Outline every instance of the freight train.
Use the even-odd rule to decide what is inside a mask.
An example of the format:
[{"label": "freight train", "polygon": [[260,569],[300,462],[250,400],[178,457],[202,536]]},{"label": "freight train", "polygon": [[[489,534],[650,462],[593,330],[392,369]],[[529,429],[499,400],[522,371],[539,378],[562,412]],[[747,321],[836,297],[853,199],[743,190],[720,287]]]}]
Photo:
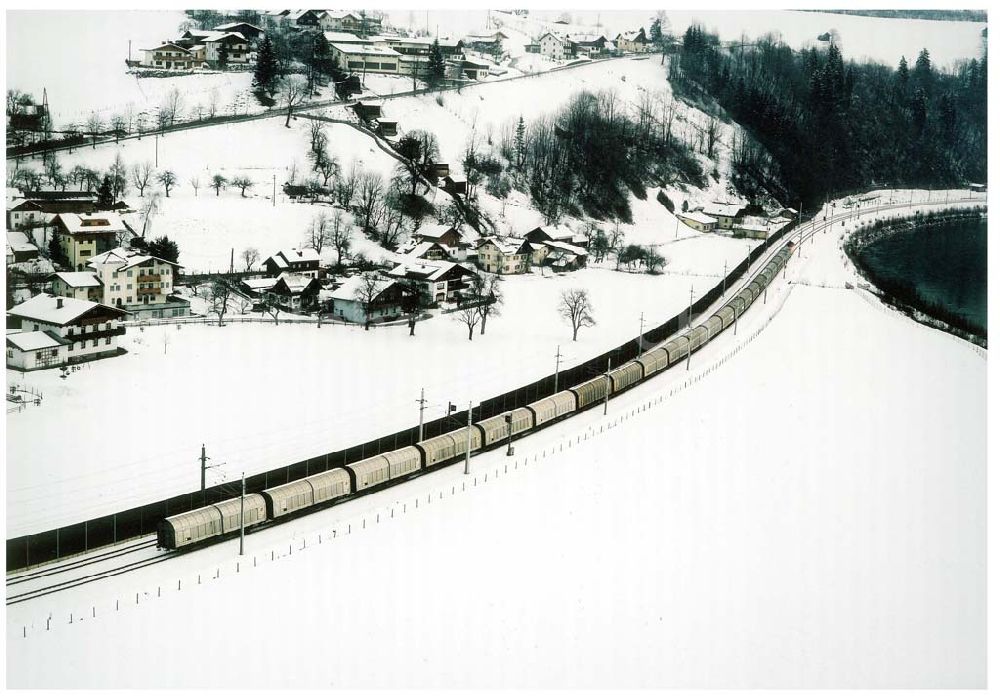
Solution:
[{"label": "freight train", "polygon": [[[791,256],[790,245],[782,248],[745,289],[698,326],[646,351],[637,358],[602,375],[522,407],[472,424],[472,428],[462,428],[404,447],[256,493],[247,494],[243,499],[243,527],[250,528],[369,491],[433,468],[438,468],[465,455],[468,441],[471,452],[477,452],[592,407],[687,358],[735,322],[767,287]],[[179,549],[223,537],[240,529],[240,501],[239,497],[163,519],[158,525],[158,546],[169,549]]]}]

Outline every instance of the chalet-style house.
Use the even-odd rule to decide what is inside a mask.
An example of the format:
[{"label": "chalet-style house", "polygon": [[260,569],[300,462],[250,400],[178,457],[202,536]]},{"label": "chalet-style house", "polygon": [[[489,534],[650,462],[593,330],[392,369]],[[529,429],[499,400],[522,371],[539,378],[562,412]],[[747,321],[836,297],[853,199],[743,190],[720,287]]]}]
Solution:
[{"label": "chalet-style house", "polygon": [[391,278],[398,280],[411,280],[417,282],[421,289],[421,303],[426,304],[455,301],[460,291],[468,286],[467,280],[477,277],[477,273],[465,266],[452,262],[415,259],[398,265],[386,274]]},{"label": "chalet-style house", "polygon": [[100,303],[104,300],[103,284],[94,272],[56,272],[49,279],[53,293],[58,296]]},{"label": "chalet-style house", "polygon": [[564,60],[572,57],[572,42],[565,38],[561,37],[550,32],[544,34],[539,38],[538,42],[541,54],[555,60]]},{"label": "chalet-style house", "polygon": [[531,262],[532,250],[528,241],[522,238],[505,238],[497,236],[490,236],[477,241],[477,261],[481,269],[491,273],[504,274],[521,274],[529,271]]},{"label": "chalet-style house", "polygon": [[142,49],[143,59],[141,63],[142,67],[189,70],[200,66],[206,59],[202,56],[199,61],[199,54],[191,48],[175,42],[164,42],[157,46],[147,49]]},{"label": "chalet-style house", "polygon": [[399,318],[404,312],[404,307],[408,298],[414,294],[397,280],[387,279],[378,281],[375,295],[368,309],[359,296],[360,291],[365,283],[362,277],[358,275],[348,279],[330,294],[331,304],[330,311],[335,318],[353,323],[364,324],[368,319],[372,322],[380,322]]},{"label": "chalet-style house", "polygon": [[549,241],[558,241],[580,247],[585,248],[589,245],[589,237],[585,234],[576,232],[566,226],[550,226],[546,225],[537,227],[525,234],[524,238],[533,243],[545,243]]},{"label": "chalet-style house", "polygon": [[244,279],[240,281],[240,288],[250,299],[260,299],[266,296],[274,299],[278,306],[284,309],[298,311],[312,308],[315,304],[320,291],[320,281],[315,277],[285,271],[274,277]]},{"label": "chalet-style house", "polygon": [[213,27],[216,32],[230,32],[237,33],[241,35],[250,42],[253,42],[264,34],[264,30],[260,27],[246,22],[231,22]]},{"label": "chalet-style house", "polygon": [[125,309],[136,319],[177,317],[190,315],[190,302],[173,294],[174,283],[180,268],[178,264],[128,248],[119,247],[88,259],[88,266],[102,283],[104,305]]},{"label": "chalet-style house", "polygon": [[50,295],[42,293],[8,310],[9,326],[12,322],[20,326],[20,333],[7,333],[7,365],[25,370],[53,367],[68,363],[82,362],[120,354],[117,337],[126,333],[120,322],[126,316],[125,312],[99,303]]},{"label": "chalet-style house", "polygon": [[66,255],[73,270],[78,271],[86,270],[88,262],[93,257],[114,249],[129,235],[128,230],[118,214],[111,212],[95,212],[91,214],[58,214],[53,221],[54,228],[53,232]]},{"label": "chalet-style house", "polygon": [[276,277],[285,272],[309,278],[317,279],[321,276],[320,272],[320,254],[312,248],[305,248],[299,249],[293,248],[280,251],[264,260],[263,265],[269,275]]},{"label": "chalet-style house", "polygon": [[220,30],[192,30],[185,31],[177,40],[164,42],[155,48],[143,49],[142,67],[187,70],[206,67],[218,68],[222,65],[248,65],[250,61],[249,50],[249,40],[242,34],[236,31]]},{"label": "chalet-style house", "polygon": [[620,33],[615,39],[615,44],[618,50],[622,52],[632,53],[645,52],[649,43],[643,27],[637,31]]},{"label": "chalet-style house", "polygon": [[595,58],[609,55],[611,43],[602,35],[598,37],[576,41],[571,41],[571,50],[574,56],[583,57]]}]

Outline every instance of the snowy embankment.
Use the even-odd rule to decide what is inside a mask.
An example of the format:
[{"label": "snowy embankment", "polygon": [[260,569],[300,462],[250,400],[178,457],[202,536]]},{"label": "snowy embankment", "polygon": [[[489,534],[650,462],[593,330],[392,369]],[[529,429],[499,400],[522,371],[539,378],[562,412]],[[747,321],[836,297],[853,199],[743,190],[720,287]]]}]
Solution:
[{"label": "snowy embankment", "polygon": [[[611,402],[606,419],[598,408],[517,442],[513,459],[499,450],[473,459],[469,477],[457,465],[389,490],[249,537],[247,554],[239,560],[232,540],[129,576],[8,608],[9,686],[454,686],[977,687],[985,684],[985,360],[973,346],[895,315],[844,284],[837,232],[817,236],[736,329],[693,357],[689,372],[679,365]],[[170,664],[149,640],[151,633],[171,647]],[[205,657],[241,660],[206,664]],[[97,647],[116,651],[95,657]]]}]

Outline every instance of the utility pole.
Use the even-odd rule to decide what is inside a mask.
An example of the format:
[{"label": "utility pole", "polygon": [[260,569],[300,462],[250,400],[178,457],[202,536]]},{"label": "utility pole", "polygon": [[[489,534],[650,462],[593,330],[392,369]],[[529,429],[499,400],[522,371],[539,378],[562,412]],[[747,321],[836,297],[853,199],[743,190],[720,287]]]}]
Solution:
[{"label": "utility pole", "polygon": [[422,387],[420,399],[417,401],[420,407],[419,412],[419,422],[418,441],[423,441],[424,437],[423,424],[423,418],[426,401],[424,397],[424,390]]},{"label": "utility pole", "polygon": [[240,544],[239,553],[242,557],[244,553],[244,522],[245,518],[244,505],[245,495],[246,491],[245,486],[245,471],[241,475],[241,485],[240,508]]},{"label": "utility pole", "polygon": [[276,174],[272,173],[272,206],[276,206]]},{"label": "utility pole", "polygon": [[638,347],[639,345],[638,355],[641,355],[643,351],[643,339],[644,317],[644,312],[642,312],[640,316],[640,329],[638,339]]},{"label": "utility pole", "polygon": [[727,285],[726,283],[727,279],[727,272],[728,270],[727,265],[727,261],[724,261],[724,272],[722,280],[722,294],[724,295],[726,291]]},{"label": "utility pole", "polygon": [[606,393],[604,405],[604,415],[607,416],[608,405],[611,389],[610,364],[610,356],[608,359],[606,378]]},{"label": "utility pole", "polygon": [[206,465],[207,458],[204,443],[201,448],[201,454],[200,458],[201,466],[201,489],[202,493],[205,489],[205,485]]},{"label": "utility pole", "polygon": [[688,327],[689,331],[692,327],[692,321],[693,299],[693,285],[691,285],[690,293],[689,306]]},{"label": "utility pole", "polygon": [[229,271],[231,275],[234,271],[234,248],[231,247],[231,256],[230,267]]},{"label": "utility pole", "polygon": [[470,472],[471,438],[472,426],[472,403],[470,400],[468,411],[466,442],[467,443],[465,459],[465,467],[464,472],[467,476]]},{"label": "utility pole", "polygon": [[508,413],[505,417],[505,421],[507,425],[508,439],[508,444],[506,456],[514,456],[514,449],[512,443],[512,413]]},{"label": "utility pole", "polygon": [[158,168],[158,147],[159,133],[154,134],[155,153],[154,156],[155,161],[154,166]]},{"label": "utility pole", "polygon": [[555,384],[554,393],[558,393],[559,368],[561,355],[560,354],[560,346],[557,345],[556,363],[555,378]]},{"label": "utility pole", "polygon": [[679,238],[678,237],[679,225],[679,218],[675,216],[675,239]]}]

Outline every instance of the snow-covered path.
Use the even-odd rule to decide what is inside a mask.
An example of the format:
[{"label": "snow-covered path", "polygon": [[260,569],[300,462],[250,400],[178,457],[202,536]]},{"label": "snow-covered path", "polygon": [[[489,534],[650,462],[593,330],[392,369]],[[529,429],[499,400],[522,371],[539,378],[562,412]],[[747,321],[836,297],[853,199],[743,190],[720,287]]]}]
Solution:
[{"label": "snow-covered path", "polygon": [[114,579],[60,598],[8,609],[8,683],[12,686],[82,686],[589,687],[981,687],[985,682],[986,361],[974,347],[883,309],[832,280],[843,272],[835,233],[807,245],[765,305],[752,306],[734,339],[695,356],[689,373],[678,367],[612,401],[607,419],[596,409],[518,442],[514,459],[496,451],[474,459],[470,477],[457,465],[391,490],[252,536],[238,575],[233,541],[127,579]]}]

